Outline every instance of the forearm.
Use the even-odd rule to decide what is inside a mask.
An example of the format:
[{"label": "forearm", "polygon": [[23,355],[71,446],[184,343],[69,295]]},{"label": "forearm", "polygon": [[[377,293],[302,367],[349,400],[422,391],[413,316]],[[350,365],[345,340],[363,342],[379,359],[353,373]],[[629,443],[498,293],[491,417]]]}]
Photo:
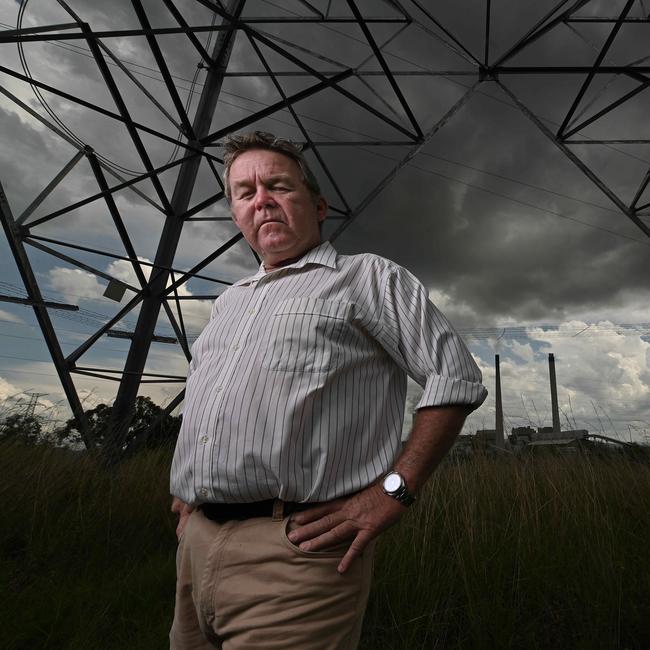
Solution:
[{"label": "forearm", "polygon": [[471,407],[454,405],[454,406],[425,407],[418,410],[416,414],[412,432],[401,453],[392,468],[403,475],[409,491],[414,493],[419,491],[436,467],[448,452],[461,430],[466,417],[472,411]]},{"label": "forearm", "polygon": [[[398,521],[406,510],[405,506],[384,493],[378,482],[354,495],[333,501],[293,515],[292,519],[299,527],[289,534],[289,539],[305,550],[315,550],[328,547],[347,539],[353,539],[338,568],[342,574],[373,538]],[[471,408],[454,406],[422,408],[418,411],[411,436],[393,467],[404,476],[409,491],[417,492],[447,452],[461,429],[464,421]]]}]

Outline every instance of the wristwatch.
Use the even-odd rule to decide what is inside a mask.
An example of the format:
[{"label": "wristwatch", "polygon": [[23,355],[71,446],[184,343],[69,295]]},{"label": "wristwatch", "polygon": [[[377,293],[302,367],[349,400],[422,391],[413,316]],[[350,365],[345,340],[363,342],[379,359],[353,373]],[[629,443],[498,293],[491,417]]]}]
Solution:
[{"label": "wristwatch", "polygon": [[391,471],[383,477],[382,484],[381,483],[384,493],[392,497],[405,506],[410,506],[415,502],[416,498],[413,494],[409,492],[404,478],[399,472]]}]

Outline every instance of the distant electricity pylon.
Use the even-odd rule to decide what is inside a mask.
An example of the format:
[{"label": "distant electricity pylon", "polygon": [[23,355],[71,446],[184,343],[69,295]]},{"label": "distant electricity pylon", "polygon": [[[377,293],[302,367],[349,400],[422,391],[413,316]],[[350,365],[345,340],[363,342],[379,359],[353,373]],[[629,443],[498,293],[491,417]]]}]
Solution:
[{"label": "distant electricity pylon", "polygon": [[[411,0],[356,1],[292,0],[278,5],[257,0],[163,0],[157,10],[166,16],[151,16],[141,0],[132,0],[134,24],[106,29],[88,22],[83,2],[56,0],[69,21],[64,23],[22,27],[29,0],[21,0],[16,29],[0,32],[0,48],[18,47],[20,66],[0,66],[3,80],[32,89],[41,108],[24,101],[4,83],[1,94],[77,151],[20,215],[14,216],[0,184],[0,219],[27,292],[27,298],[0,297],[32,306],[86,446],[94,445],[72,377],[79,374],[120,382],[113,410],[116,420],[109,451],[122,450],[138,390],[142,382],[183,382],[178,375],[144,372],[152,340],[177,343],[189,361],[190,355],[182,304],[186,299],[207,299],[215,295],[180,295],[193,277],[223,286],[229,283],[201,272],[235,247],[244,246],[234,229],[215,242],[215,250],[184,272],[174,263],[184,226],[196,221],[229,221],[217,208],[224,200],[220,144],[227,133],[269,127],[269,120],[282,120],[308,153],[332,200],[329,218],[338,223],[328,237],[334,240],[389,184],[486,83],[497,89],[602,191],[619,211],[646,235],[650,235],[648,223],[650,169],[639,179],[633,196],[625,200],[578,155],[588,146],[649,144],[636,136],[615,140],[605,138],[606,120],[618,108],[636,101],[650,85],[648,58],[633,57],[627,65],[611,65],[607,55],[630,29],[650,31],[643,1],[616,3],[617,15],[604,14],[610,4],[586,0],[557,2],[543,15],[537,3],[530,2],[533,19],[515,40],[493,56],[494,19],[490,0],[483,3],[483,41],[469,42],[446,23],[437,4]],[[45,302],[26,250],[29,246],[108,281],[106,295],[118,301],[130,290],[129,299],[112,317],[70,353],[63,354],[48,310],[78,308],[74,305]],[[46,43],[69,49],[71,57],[90,56],[107,98],[103,104],[51,85],[30,72],[29,51]],[[43,234],[42,227],[88,211],[103,203],[123,248],[123,255],[83,244]],[[97,116],[99,134],[110,128],[116,139],[132,143],[136,161],[129,169],[96,146],[92,136],[80,137],[53,104],[60,101]],[[150,212],[162,216],[154,262],[140,259],[119,199],[124,190],[135,192]],[[556,131],[512,88],[522,80],[538,79],[544,74],[546,92],[568,107]],[[393,160],[370,183],[350,185],[337,164],[343,151],[349,166],[363,150],[394,151]],[[71,171],[82,167],[94,185],[83,198],[36,217],[37,210]],[[121,371],[81,364],[81,360],[104,335],[130,339],[130,347]],[[186,101],[173,63],[179,50],[200,60]],[[147,43],[150,67],[125,61],[115,51],[132,39],[136,50]],[[99,267],[99,259],[127,260],[136,279],[130,283]],[[235,109],[223,99],[225,83],[231,88],[247,87],[246,107]],[[552,41],[559,63],[535,62],[538,43]],[[196,198],[195,191],[200,173],[210,175],[216,192]],[[156,338],[155,328],[162,308],[176,336]],[[464,88],[443,106],[440,99],[454,93],[436,93],[444,81]],[[164,98],[140,77],[144,68],[163,83]],[[154,151],[166,143],[174,153],[165,163],[156,162]],[[600,87],[598,79],[624,78],[624,90]],[[554,81],[567,78],[582,80],[572,95]],[[127,315],[138,313],[133,332],[115,328]],[[200,73],[203,77],[198,104],[190,106]],[[167,406],[168,413],[183,400],[183,390]],[[142,101],[150,105],[147,111],[137,110]],[[585,64],[585,47],[594,51]],[[391,48],[409,52],[396,56]]]}]

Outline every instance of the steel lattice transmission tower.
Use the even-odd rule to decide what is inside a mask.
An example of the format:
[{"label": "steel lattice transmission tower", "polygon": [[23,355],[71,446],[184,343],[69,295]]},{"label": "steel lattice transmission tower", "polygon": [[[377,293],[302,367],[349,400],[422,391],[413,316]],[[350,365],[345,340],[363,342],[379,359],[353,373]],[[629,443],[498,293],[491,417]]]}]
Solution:
[{"label": "steel lattice transmission tower", "polygon": [[[229,220],[224,202],[220,142],[228,133],[259,128],[284,132],[303,144],[331,199],[329,239],[336,238],[485,84],[497,89],[606,195],[622,215],[648,236],[650,170],[639,180],[632,200],[625,200],[591,169],[580,152],[587,146],[649,144],[642,136],[608,141],[607,120],[616,109],[637,99],[650,85],[649,57],[636,57],[625,65],[610,65],[608,55],[630,28],[645,30],[647,44],[650,26],[643,1],[612,2],[606,15],[590,0],[531,3],[531,20],[516,38],[493,55],[491,33],[494,25],[490,0],[481,5],[483,32],[479,41],[468,42],[447,24],[440,4],[409,0],[293,0],[279,4],[258,0],[164,0],[160,3],[131,0],[126,23],[108,28],[94,24],[84,2],[51,1],[66,22],[24,26],[30,6],[22,0],[17,27],[0,33],[0,48],[18,50],[16,65],[0,65],[0,94],[75,153],[40,190],[17,217],[0,187],[0,217],[27,294],[0,298],[33,307],[58,374],[87,446],[92,445],[72,375],[84,375],[119,382],[114,408],[116,425],[110,447],[115,452],[123,447],[137,392],[142,382],[183,382],[183,373],[149,373],[145,369],[152,341],[175,343],[191,358],[184,315],[187,301],[214,298],[214,292],[192,294],[186,290],[190,280],[222,287],[230,282],[214,275],[215,263],[225,270],[233,252],[248,250]],[[120,302],[128,289],[129,300],[72,351],[64,355],[49,314],[77,310],[78,306],[44,300],[27,250],[39,251],[108,282],[107,294]],[[86,94],[60,86],[54,87],[30,68],[30,51],[44,45],[68,48],[70,58],[85,56],[97,82]],[[576,92],[561,98],[566,107],[560,127],[552,130],[530,101],[523,101],[510,81],[542,76],[547,80],[580,79]],[[56,225],[92,214],[100,206],[123,250],[119,253],[74,241],[74,228],[65,228],[65,237],[56,234]],[[214,250],[180,270],[175,261],[184,230],[203,221],[216,222]],[[351,167],[357,151],[393,151],[389,165],[369,184],[351,184],[337,162],[343,154]],[[135,226],[121,197],[129,191],[145,214],[159,216],[153,261],[147,261],[133,241]],[[120,369],[90,366],[81,361],[105,335],[131,341]],[[42,207],[70,173],[84,168],[84,196],[50,211]],[[97,120],[96,133],[81,133],[59,114],[62,104]],[[606,77],[626,80],[626,91],[599,103],[596,82]],[[461,90],[447,106],[436,105],[434,91],[439,80],[453,81]],[[559,62],[535,61],[537,43],[556,37]],[[131,280],[99,267],[103,258],[130,264]],[[193,80],[179,79],[177,60],[199,62]],[[167,337],[155,334],[161,308],[175,335]],[[136,63],[124,56],[131,49],[148,54]],[[583,30],[598,25],[600,40],[591,39]],[[38,103],[28,101],[15,88],[33,91]],[[170,413],[183,399],[182,389],[166,408]],[[120,324],[137,313],[132,332]],[[115,147],[104,137],[107,129],[114,133]],[[392,53],[408,45],[408,58]],[[128,13],[116,10],[116,22]]]}]

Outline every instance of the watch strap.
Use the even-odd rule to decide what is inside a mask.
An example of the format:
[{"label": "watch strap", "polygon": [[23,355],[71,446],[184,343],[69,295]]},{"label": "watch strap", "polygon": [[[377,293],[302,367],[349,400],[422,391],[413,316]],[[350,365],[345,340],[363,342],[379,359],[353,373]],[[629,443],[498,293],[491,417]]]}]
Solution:
[{"label": "watch strap", "polygon": [[396,492],[390,495],[405,506],[411,506],[415,502],[416,498],[414,495],[409,492],[405,485],[402,485]]}]

